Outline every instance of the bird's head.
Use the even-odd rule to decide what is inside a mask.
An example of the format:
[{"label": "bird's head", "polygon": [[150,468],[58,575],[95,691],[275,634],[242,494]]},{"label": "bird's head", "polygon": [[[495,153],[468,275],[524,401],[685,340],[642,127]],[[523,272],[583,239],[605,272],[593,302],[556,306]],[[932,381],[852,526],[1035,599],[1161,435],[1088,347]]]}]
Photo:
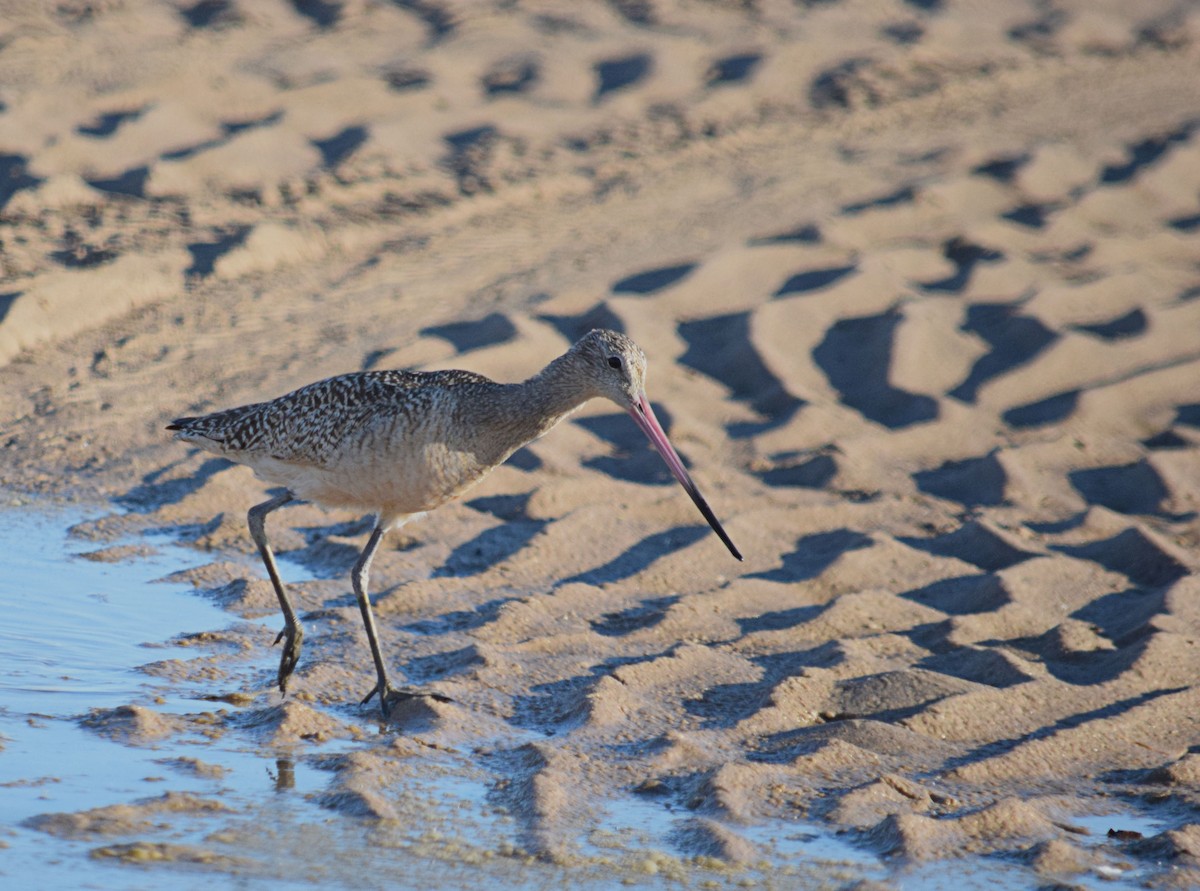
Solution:
[{"label": "bird's head", "polygon": [[740,561],[742,557],[692,480],[681,459],[670,443],[645,394],[646,358],[642,350],[626,335],[609,330],[597,329],[591,331],[573,346],[570,352],[581,365],[595,395],[608,398],[627,411],[661,456],[676,479],[729,550]]},{"label": "bird's head", "polygon": [[596,395],[609,399],[625,410],[632,411],[645,399],[646,358],[640,347],[625,335],[611,330],[594,329],[578,341],[572,349],[583,367]]}]

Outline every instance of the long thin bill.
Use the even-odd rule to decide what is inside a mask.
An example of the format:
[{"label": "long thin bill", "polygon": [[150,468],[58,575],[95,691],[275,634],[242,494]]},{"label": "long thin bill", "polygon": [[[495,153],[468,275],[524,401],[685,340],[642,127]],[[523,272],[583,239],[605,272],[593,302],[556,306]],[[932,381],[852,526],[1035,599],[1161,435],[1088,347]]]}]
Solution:
[{"label": "long thin bill", "polygon": [[664,460],[673,475],[690,497],[710,526],[737,560],[741,561],[743,557],[731,540],[692,480],[677,453],[672,446],[658,421],[644,393],[629,411],[630,415]]}]

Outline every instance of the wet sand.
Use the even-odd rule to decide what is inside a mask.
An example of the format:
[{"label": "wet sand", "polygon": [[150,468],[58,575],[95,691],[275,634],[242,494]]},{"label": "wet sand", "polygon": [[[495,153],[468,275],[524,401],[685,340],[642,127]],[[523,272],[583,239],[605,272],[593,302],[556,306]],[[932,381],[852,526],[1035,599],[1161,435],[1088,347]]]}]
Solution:
[{"label": "wet sand", "polygon": [[[754,827],[810,821],[897,865],[1010,857],[1035,881],[1078,881],[1103,869],[1144,870],[1158,887],[1200,884],[1196,482],[1200,468],[1200,92],[1200,12],[1190,3],[499,3],[125,3],[14,4],[0,25],[0,426],[5,486],[34,498],[108,499],[112,514],[76,528],[100,550],[151,529],[196,547],[196,567],[180,576],[246,622],[194,638],[194,656],[146,666],[163,683],[204,683],[230,706],[223,715],[164,715],[145,705],[87,715],[91,729],[164,745],[190,734],[232,734],[270,751],[352,743],[321,802],[335,820],[391,826],[404,815],[403,785],[448,750],[487,776],[489,801],[512,816],[514,851],[568,865],[587,842],[596,810],[626,800],[682,820],[668,855],[736,866],[762,860]],[[253,561],[244,512],[266,492],[248,471],[174,444],[161,428],[172,418],[269,398],[320,377],[369,367],[457,368],[522,380],[594,326],[624,330],[650,357],[649,397],[746,561],[734,563],[621,412],[598,403],[523,451],[467,496],[391,537],[371,576],[384,644],[402,678],[452,699],[407,706],[386,729],[359,703],[374,677],[347,574],[369,525],[306,505],[274,514],[272,532],[309,632],[289,698],[273,690],[274,595]],[[1095,846],[1078,821],[1126,807],[1162,822],[1162,833]],[[256,845],[242,840],[196,867],[239,874]],[[136,828],[144,860],[170,840]],[[86,834],[95,814],[61,817]]]}]

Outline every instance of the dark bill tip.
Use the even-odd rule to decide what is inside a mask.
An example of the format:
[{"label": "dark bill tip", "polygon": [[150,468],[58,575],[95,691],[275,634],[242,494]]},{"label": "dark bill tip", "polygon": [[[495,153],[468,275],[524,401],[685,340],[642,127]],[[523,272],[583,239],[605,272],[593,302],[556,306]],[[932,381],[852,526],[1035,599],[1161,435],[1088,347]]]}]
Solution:
[{"label": "dark bill tip", "polygon": [[672,474],[684,489],[710,526],[737,560],[742,561],[743,557],[728,535],[710,507],[695,485],[654,414],[653,410],[643,394],[630,408],[630,415],[648,438],[664,460]]},{"label": "dark bill tip", "polygon": [[733,556],[739,561],[743,561],[743,556],[730,538],[706,501],[693,484],[685,487],[693,501],[712,529],[718,536]]}]

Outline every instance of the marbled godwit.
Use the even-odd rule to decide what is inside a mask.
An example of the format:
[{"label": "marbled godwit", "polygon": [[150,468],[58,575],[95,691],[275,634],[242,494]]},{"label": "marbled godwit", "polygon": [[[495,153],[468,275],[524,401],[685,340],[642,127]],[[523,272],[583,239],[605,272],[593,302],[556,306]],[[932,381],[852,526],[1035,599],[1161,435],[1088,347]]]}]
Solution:
[{"label": "marbled godwit", "polygon": [[385,718],[395,702],[425,694],[393,688],[389,682],[368,597],[368,571],[385,532],[462,494],[522,446],[539,437],[592,398],[605,397],[627,410],[733,556],[743,559],[691,479],[656,418],[643,390],[647,362],[641,349],[624,334],[595,329],[523,384],[502,384],[466,371],[405,372],[377,371],[346,374],[312,384],[268,402],[239,407],[199,417],[179,418],[167,427],[180,439],[251,467],[262,480],[284,487],[287,491],[248,510],[249,527],[279,601],[286,625],[275,641],[284,643],[277,680],[282,693],[299,657],[304,632],[281,580],[265,530],[266,515],[295,499],[375,513],[374,528],[350,575],[379,679],[362,704],[378,694]]}]

